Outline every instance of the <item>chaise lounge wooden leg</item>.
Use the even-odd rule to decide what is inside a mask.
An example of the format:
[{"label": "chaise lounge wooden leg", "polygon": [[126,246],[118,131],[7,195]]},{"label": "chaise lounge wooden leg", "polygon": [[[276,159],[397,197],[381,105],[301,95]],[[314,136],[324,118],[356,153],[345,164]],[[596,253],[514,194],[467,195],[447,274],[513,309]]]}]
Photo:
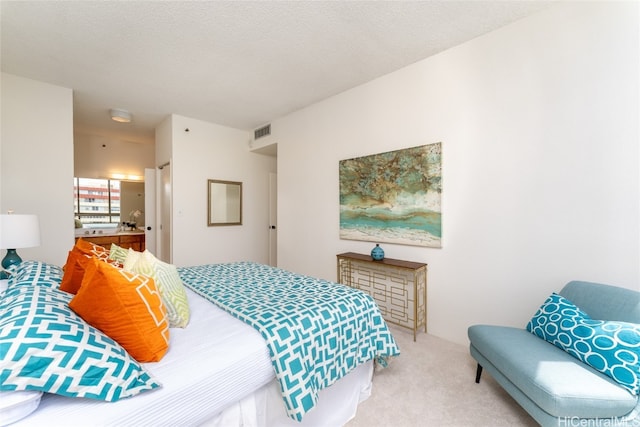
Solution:
[{"label": "chaise lounge wooden leg", "polygon": [[479,384],[481,376],[483,368],[478,362],[477,367],[475,382]]}]

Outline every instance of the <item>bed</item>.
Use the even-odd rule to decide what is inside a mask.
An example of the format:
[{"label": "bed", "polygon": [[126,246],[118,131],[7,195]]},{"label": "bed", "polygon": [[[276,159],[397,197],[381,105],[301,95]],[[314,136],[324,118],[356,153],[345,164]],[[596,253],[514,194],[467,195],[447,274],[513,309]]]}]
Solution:
[{"label": "bed", "polygon": [[[254,263],[241,262],[189,267],[176,269],[183,283],[190,316],[187,327],[169,329],[168,349],[160,361],[136,364],[134,359],[129,369],[146,382],[147,390],[108,403],[95,398],[70,397],[60,393],[43,392],[34,411],[11,425],[22,426],[56,425],[75,426],[109,425],[118,426],[196,426],[250,426],[343,425],[355,415],[358,403],[367,398],[371,391],[374,363],[385,364],[388,358],[399,354],[399,349],[372,299],[365,294],[341,285]],[[22,331],[29,328],[15,326],[16,307],[26,311],[25,298],[37,306],[54,300],[56,312],[65,307],[65,317],[77,315],[67,307],[73,296],[58,289],[64,273],[59,267],[29,260],[21,265],[22,270],[15,273],[0,305],[0,389],[3,395],[40,393],[37,387],[31,391],[12,391],[13,380],[6,372],[15,368],[15,353],[8,343],[12,328]],[[122,394],[141,385],[122,387]],[[31,388],[22,386],[13,390],[23,390]]]}]

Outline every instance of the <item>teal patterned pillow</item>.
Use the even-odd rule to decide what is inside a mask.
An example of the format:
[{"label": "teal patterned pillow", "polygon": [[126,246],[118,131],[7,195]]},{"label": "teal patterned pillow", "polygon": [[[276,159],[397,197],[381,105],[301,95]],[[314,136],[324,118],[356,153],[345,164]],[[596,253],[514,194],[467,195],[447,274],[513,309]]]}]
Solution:
[{"label": "teal patterned pillow", "polygon": [[14,272],[10,277],[9,284],[15,283],[55,287],[59,287],[63,275],[63,271],[61,267],[39,261],[34,261],[28,260],[18,264]]},{"label": "teal patterned pillow", "polygon": [[527,330],[560,348],[588,365],[610,377],[633,394],[637,396],[640,391],[640,325],[626,322],[598,320],[592,319],[570,301],[560,295],[553,293],[538,310],[527,325]]},{"label": "teal patterned pillow", "polygon": [[88,324],[67,306],[73,295],[48,287],[9,286],[0,305],[0,391],[15,391],[28,390],[48,392],[69,397],[81,397],[109,401],[115,401],[161,386],[144,369],[140,364],[130,357],[122,347],[110,338]]},{"label": "teal patterned pillow", "polygon": [[63,271],[59,266],[39,261],[24,261],[17,265],[15,270],[9,279],[9,283],[22,282],[38,283],[40,281],[46,282],[48,285],[57,283],[59,286],[62,279]]}]

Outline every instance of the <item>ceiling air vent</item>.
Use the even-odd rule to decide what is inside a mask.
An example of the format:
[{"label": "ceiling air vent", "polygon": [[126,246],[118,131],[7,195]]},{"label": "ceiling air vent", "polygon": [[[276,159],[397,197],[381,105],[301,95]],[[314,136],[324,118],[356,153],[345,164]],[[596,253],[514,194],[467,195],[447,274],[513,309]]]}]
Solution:
[{"label": "ceiling air vent", "polygon": [[271,134],[271,125],[269,124],[255,130],[254,131],[254,139],[256,140],[263,137],[267,136]]}]

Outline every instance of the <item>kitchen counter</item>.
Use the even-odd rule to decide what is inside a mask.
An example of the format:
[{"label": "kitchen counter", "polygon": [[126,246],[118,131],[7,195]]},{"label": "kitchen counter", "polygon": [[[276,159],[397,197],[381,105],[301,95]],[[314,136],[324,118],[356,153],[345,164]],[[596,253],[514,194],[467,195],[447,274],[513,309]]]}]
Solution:
[{"label": "kitchen counter", "polygon": [[94,230],[88,229],[76,229],[75,237],[90,237],[107,236],[128,235],[132,235],[143,234],[146,232],[143,230],[128,230],[124,231],[114,230],[106,230],[98,229]]},{"label": "kitchen counter", "polygon": [[123,248],[129,248],[141,252],[145,250],[145,232],[141,230],[123,231],[113,230],[87,230],[77,229],[76,232],[76,241],[80,238],[104,247],[110,250],[111,244],[115,244]]}]

